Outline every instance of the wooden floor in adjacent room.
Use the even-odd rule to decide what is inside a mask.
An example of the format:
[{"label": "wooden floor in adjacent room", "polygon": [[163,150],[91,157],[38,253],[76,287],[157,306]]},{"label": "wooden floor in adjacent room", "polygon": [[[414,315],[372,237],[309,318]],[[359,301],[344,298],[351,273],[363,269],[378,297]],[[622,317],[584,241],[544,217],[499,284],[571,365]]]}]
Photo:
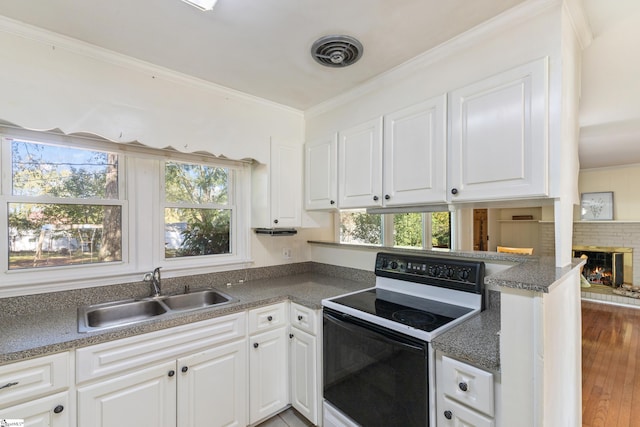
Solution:
[{"label": "wooden floor in adjacent room", "polygon": [[640,426],[640,309],[582,301],[582,373],[583,427],[623,427]]}]

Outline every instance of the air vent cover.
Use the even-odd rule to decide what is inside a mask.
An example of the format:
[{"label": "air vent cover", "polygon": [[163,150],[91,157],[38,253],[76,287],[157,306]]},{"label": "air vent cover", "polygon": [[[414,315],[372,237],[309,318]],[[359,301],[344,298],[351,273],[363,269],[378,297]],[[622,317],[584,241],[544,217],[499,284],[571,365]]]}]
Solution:
[{"label": "air vent cover", "polygon": [[358,61],[362,55],[363,51],[363,46],[359,41],[352,37],[344,35],[331,35],[320,38],[312,45],[311,52],[314,59],[321,64],[330,67],[346,67]]}]

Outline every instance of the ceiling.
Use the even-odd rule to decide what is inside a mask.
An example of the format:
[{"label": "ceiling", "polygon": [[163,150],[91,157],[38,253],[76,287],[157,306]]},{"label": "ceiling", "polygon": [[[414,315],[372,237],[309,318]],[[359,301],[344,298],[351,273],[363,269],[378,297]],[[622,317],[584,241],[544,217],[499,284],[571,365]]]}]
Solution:
[{"label": "ceiling", "polygon": [[[80,40],[154,64],[298,109],[305,110],[342,93],[414,57],[520,3],[525,0],[393,0],[219,0],[213,11],[202,12],[178,0],[118,0],[96,1],[60,0],[0,0],[0,13],[4,16]],[[330,68],[319,65],[310,55],[310,47],[316,39],[330,34],[344,34],[356,37],[364,46],[364,56],[353,65],[345,68]],[[582,0],[596,39],[627,16],[629,7],[637,9],[638,0]]]}]

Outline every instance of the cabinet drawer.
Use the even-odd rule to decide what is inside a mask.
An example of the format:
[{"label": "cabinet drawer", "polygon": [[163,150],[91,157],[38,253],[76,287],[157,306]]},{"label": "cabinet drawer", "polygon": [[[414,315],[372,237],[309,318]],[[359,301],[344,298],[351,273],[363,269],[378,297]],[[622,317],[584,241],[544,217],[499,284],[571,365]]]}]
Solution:
[{"label": "cabinet drawer", "polygon": [[278,304],[257,308],[249,311],[249,334],[270,330],[287,324],[287,318],[286,301]]},{"label": "cabinet drawer", "polygon": [[17,405],[0,410],[0,419],[20,419],[24,420],[26,426],[33,427],[69,427],[72,425],[70,421],[72,419],[71,414],[73,411],[70,405],[70,391],[65,391],[54,395],[33,400]]},{"label": "cabinet drawer", "polygon": [[246,314],[243,312],[141,335],[95,345],[76,350],[77,370],[77,382],[79,383],[109,375],[117,372],[144,366],[160,361],[177,358],[223,342],[246,336]]},{"label": "cabinet drawer", "polygon": [[0,409],[23,401],[30,400],[68,388],[70,383],[70,354],[66,352],[6,365],[0,367]]},{"label": "cabinet drawer", "polygon": [[313,335],[317,335],[317,318],[315,310],[305,307],[295,303],[291,303],[290,310],[290,321],[291,325],[297,328],[309,333]]},{"label": "cabinet drawer", "polygon": [[437,425],[441,427],[456,427],[460,426],[471,427],[494,427],[495,424],[493,419],[489,418],[462,405],[451,399],[444,397],[442,408],[439,408],[439,412],[437,418]]},{"label": "cabinet drawer", "polygon": [[482,412],[490,416],[494,416],[494,383],[493,374],[447,357],[443,355],[442,364],[443,393],[447,396],[472,408]]}]

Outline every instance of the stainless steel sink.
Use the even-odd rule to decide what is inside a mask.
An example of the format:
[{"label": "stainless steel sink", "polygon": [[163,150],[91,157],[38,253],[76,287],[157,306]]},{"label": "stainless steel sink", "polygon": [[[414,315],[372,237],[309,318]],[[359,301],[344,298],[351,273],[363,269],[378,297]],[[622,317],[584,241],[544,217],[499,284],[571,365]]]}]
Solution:
[{"label": "stainless steel sink", "polygon": [[231,302],[234,298],[215,290],[210,289],[191,293],[138,300],[124,300],[81,307],[78,311],[78,332],[87,332],[101,330],[133,324],[168,314],[173,313],[207,308]]},{"label": "stainless steel sink", "polygon": [[214,290],[205,290],[191,293],[169,296],[163,299],[162,302],[171,310],[189,310],[207,307],[210,306],[223,304],[231,301],[231,297]]}]

